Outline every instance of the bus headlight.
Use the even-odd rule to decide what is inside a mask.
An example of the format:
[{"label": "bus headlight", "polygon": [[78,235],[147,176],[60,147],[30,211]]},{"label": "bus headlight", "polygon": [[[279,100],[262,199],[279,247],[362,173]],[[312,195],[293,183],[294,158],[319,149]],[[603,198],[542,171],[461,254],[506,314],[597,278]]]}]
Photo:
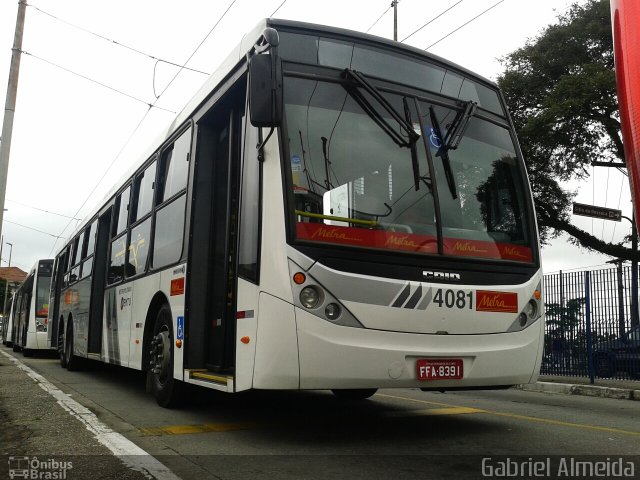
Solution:
[{"label": "bus headlight", "polygon": [[537,302],[534,300],[530,300],[526,305],[524,309],[524,313],[526,314],[528,318],[532,319],[536,318],[538,310]]},{"label": "bus headlight", "polygon": [[320,293],[316,287],[312,286],[307,286],[301,290],[299,297],[301,303],[304,307],[308,309],[312,309],[316,307],[320,300]]},{"label": "bus headlight", "polygon": [[328,303],[325,309],[325,314],[328,319],[332,321],[334,321],[339,317],[341,313],[341,309],[339,305],[336,303]]},{"label": "bus headlight", "polygon": [[519,314],[518,319],[520,326],[523,327],[527,324],[528,320],[528,318],[527,316],[524,312]]}]

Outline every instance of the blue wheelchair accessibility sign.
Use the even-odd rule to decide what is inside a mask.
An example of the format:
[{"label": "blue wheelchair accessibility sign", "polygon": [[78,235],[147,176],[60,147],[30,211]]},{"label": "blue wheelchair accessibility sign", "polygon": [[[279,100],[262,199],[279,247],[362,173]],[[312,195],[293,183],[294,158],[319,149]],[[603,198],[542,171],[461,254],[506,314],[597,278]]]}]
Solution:
[{"label": "blue wheelchair accessibility sign", "polygon": [[180,340],[184,339],[184,318],[183,316],[179,316],[178,318],[177,316],[177,322],[176,339],[180,339]]}]

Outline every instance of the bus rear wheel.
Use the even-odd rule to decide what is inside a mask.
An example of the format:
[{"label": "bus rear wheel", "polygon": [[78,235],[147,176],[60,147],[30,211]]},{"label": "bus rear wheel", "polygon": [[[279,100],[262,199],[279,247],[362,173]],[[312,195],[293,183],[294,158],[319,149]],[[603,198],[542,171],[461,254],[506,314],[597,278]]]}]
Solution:
[{"label": "bus rear wheel", "polygon": [[65,336],[64,351],[64,358],[67,370],[72,371],[78,371],[81,367],[81,358],[75,355],[74,354],[74,350],[73,329],[70,321],[67,331],[67,335]]},{"label": "bus rear wheel", "polygon": [[368,398],[372,396],[378,391],[375,387],[370,389],[336,389],[332,390],[333,394],[338,398],[345,400],[363,400]]},{"label": "bus rear wheel", "polygon": [[60,361],[61,368],[66,368],[67,363],[66,362],[66,357],[64,347],[65,337],[63,331],[63,325],[61,319],[60,326],[58,336],[58,341],[57,345],[58,353]]},{"label": "bus rear wheel", "polygon": [[150,341],[149,348],[149,357],[150,361],[149,368],[147,372],[147,384],[151,386],[151,391],[159,405],[166,408],[176,407],[179,402],[180,398],[181,383],[174,379],[173,372],[174,369],[172,323],[172,318],[170,309],[167,305],[163,305],[158,312],[154,325],[153,336]]}]

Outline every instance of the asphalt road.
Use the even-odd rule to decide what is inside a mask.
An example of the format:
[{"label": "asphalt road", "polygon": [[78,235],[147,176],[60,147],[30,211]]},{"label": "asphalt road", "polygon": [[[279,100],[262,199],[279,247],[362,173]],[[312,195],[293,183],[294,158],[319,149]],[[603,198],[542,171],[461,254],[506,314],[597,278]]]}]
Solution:
[{"label": "asphalt road", "polygon": [[[2,347],[94,413],[103,422],[155,457],[180,478],[252,479],[257,478],[395,478],[482,478],[509,458],[528,468],[535,462],[550,458],[553,464],[546,476],[558,479],[556,463],[572,460],[635,463],[634,477],[640,477],[640,401],[547,394],[514,390],[482,392],[428,393],[417,390],[382,390],[369,400],[357,402],[340,401],[328,392],[253,392],[231,395],[196,388],[190,389],[184,406],[175,410],[161,409],[145,391],[141,372],[93,363],[86,371],[69,372],[60,367],[56,359],[41,357],[27,359]],[[65,435],[64,429],[57,429],[58,443],[68,444],[71,451],[78,435]],[[68,416],[62,409],[58,415]]]}]

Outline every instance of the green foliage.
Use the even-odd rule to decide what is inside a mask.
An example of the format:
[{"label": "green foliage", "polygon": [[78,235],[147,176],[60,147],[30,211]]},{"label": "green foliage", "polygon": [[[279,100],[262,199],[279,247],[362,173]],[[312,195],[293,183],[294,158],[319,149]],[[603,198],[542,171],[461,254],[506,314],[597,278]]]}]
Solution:
[{"label": "green foliage", "polygon": [[592,249],[628,258],[630,253],[619,245],[607,244],[569,224],[569,213],[574,194],[562,188],[559,182],[586,177],[592,161],[624,161],[624,152],[620,137],[620,126],[616,90],[609,0],[591,0],[581,5],[573,5],[566,14],[559,16],[557,24],[548,26],[540,35],[502,60],[505,70],[498,80],[511,111],[531,180],[542,240],[546,242],[564,231],[573,236],[575,242]]},{"label": "green foliage", "polygon": [[557,303],[550,303],[545,305],[545,320],[546,324],[554,327],[553,331],[565,337],[568,332],[572,332],[581,324],[581,311],[586,301],[584,297],[568,300],[564,306]]}]

